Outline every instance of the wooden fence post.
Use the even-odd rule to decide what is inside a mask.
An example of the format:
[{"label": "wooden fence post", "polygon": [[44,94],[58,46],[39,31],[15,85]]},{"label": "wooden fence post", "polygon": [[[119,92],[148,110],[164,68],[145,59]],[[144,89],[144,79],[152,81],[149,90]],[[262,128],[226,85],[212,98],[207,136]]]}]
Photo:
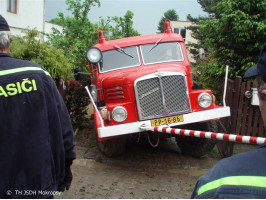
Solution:
[{"label": "wooden fence post", "polygon": [[232,97],[232,101],[230,105],[231,117],[230,116],[231,124],[229,132],[232,133],[236,133],[237,121],[237,117],[239,104],[239,100],[241,88],[242,77],[238,76],[237,76],[234,83],[234,88]]},{"label": "wooden fence post", "polygon": [[[226,96],[226,105],[230,107],[231,116],[226,118],[224,118],[219,121],[222,127],[224,132],[231,133],[235,133],[237,125],[237,117],[239,102],[239,94],[240,94],[242,78],[239,75],[234,81],[229,79],[228,82]],[[233,153],[234,144],[233,142],[223,141],[217,141],[216,145],[222,157],[228,157],[232,155]]]}]

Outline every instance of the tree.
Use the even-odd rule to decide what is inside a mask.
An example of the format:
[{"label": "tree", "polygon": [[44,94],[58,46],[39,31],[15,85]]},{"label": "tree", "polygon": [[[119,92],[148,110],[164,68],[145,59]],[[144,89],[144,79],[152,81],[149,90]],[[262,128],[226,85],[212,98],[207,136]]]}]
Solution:
[{"label": "tree", "polygon": [[115,17],[107,17],[109,18],[105,21],[102,19],[101,25],[102,24],[106,32],[107,37],[110,39],[117,39],[127,37],[136,36],[140,35],[137,30],[136,31],[133,27],[133,19],[134,13],[130,11],[127,11],[125,15],[122,17],[113,16]]},{"label": "tree", "polygon": [[192,31],[192,37],[196,38],[196,39],[201,42],[197,43],[189,44],[189,46],[194,47],[190,49],[190,52],[194,54],[196,56],[198,53],[198,49],[201,48],[208,49],[208,46],[204,45],[205,34],[200,31],[199,30],[199,22],[201,21],[207,20],[211,18],[218,18],[218,15],[215,10],[214,7],[217,3],[220,0],[197,0],[198,2],[201,6],[203,11],[207,12],[209,16],[205,17],[201,16],[195,18],[190,15],[191,14],[187,15],[187,19],[195,24],[188,27],[186,27]]},{"label": "tree", "polygon": [[198,2],[201,6],[203,10],[204,11],[210,14],[209,15],[209,16],[214,17],[218,18],[217,17],[217,13],[215,13],[215,11],[214,7],[218,2],[220,0],[197,0]]},{"label": "tree", "polygon": [[65,17],[59,16],[64,14],[59,12],[58,15],[59,17],[58,18],[54,18],[50,20],[50,22],[58,25],[63,26],[65,25],[64,18]]},{"label": "tree", "polygon": [[71,63],[78,67],[82,68],[83,70],[87,70],[86,65],[85,53],[88,47],[96,43],[97,39],[97,28],[98,28],[97,24],[94,24],[89,21],[87,16],[92,6],[100,6],[100,0],[66,0],[66,4],[68,5],[68,9],[72,12],[73,17],[65,17],[63,13],[59,13],[57,18],[50,20],[53,22],[57,23],[63,27],[63,31],[61,34],[58,30],[54,29],[52,34],[48,35],[49,41],[52,45],[63,50]]},{"label": "tree", "polygon": [[[265,21],[266,17],[266,5],[265,1],[255,0],[220,0],[214,5],[210,5],[209,11],[215,13],[215,17],[207,18],[198,20],[198,30],[192,36],[199,40],[199,45],[206,48],[208,54],[208,59],[203,62],[198,62],[196,69],[202,71],[201,80],[205,86],[206,85],[213,87],[218,86],[214,89],[217,89],[219,94],[222,94],[221,89],[217,87],[222,84],[225,69],[224,64],[227,59],[231,62],[230,73],[230,77],[232,78],[238,75],[242,76],[246,70],[257,62],[261,46],[265,41],[266,31],[266,25]],[[213,77],[216,77],[219,81],[214,81],[218,84],[213,84]]]},{"label": "tree", "polygon": [[178,15],[174,9],[169,9],[171,10],[166,11],[159,22],[157,29],[160,33],[163,33],[164,31],[164,25],[163,27],[166,18],[167,19],[174,21],[178,21],[179,20],[179,16]]}]

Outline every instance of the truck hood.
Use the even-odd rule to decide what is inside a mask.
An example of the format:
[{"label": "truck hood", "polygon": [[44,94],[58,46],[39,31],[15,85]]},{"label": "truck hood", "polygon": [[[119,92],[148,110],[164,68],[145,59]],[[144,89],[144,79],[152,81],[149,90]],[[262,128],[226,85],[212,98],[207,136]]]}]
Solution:
[{"label": "truck hood", "polygon": [[102,88],[111,88],[116,86],[120,86],[124,85],[133,84],[135,80],[141,77],[146,75],[151,74],[158,72],[178,72],[187,75],[191,72],[183,65],[172,64],[159,64],[155,65],[147,66],[143,67],[129,68],[125,70],[121,71],[115,71],[111,74],[102,79]]}]

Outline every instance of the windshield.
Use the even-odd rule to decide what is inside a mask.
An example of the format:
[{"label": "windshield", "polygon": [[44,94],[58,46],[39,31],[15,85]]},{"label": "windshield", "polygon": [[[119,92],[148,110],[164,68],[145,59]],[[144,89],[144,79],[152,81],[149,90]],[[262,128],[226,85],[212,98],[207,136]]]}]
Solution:
[{"label": "windshield", "polygon": [[154,44],[141,45],[141,50],[144,64],[150,64],[166,62],[179,61],[183,61],[184,59],[181,48],[180,44],[177,42],[168,42],[164,43],[160,43]]},{"label": "windshield", "polygon": [[137,47],[136,46],[126,47],[121,48],[118,46],[114,45],[114,49],[115,47],[116,49],[103,52],[103,60],[102,65],[101,72],[105,72],[119,69],[123,68],[127,68],[131,67],[140,66],[140,61]]}]

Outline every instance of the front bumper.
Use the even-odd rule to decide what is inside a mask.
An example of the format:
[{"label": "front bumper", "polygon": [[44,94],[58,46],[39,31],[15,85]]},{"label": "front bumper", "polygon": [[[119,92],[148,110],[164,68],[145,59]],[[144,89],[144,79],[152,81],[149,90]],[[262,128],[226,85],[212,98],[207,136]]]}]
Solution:
[{"label": "front bumper", "polygon": [[[220,107],[222,108],[217,108],[209,110],[197,112],[188,113],[183,115],[184,121],[182,122],[175,123],[168,125],[164,125],[169,127],[176,126],[186,124],[211,120],[230,116],[230,108],[228,107]],[[146,127],[151,127],[151,120],[147,120],[145,121],[141,121],[113,126],[103,127],[98,128],[98,137],[101,138],[111,137],[116,136],[134,133],[141,132],[142,132],[141,127],[145,126]]]}]

